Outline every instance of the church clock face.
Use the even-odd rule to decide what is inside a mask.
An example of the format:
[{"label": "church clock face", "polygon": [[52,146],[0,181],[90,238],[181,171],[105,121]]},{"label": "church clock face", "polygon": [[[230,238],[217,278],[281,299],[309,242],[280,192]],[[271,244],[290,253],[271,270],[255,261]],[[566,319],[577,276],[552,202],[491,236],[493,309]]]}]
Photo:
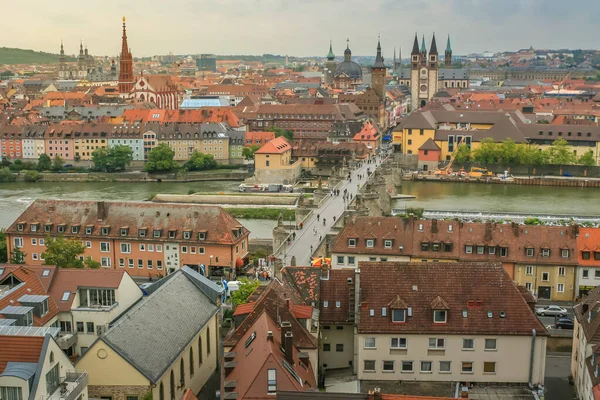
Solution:
[{"label": "church clock face", "polygon": [[420,89],[422,92],[426,92],[427,90],[427,86],[423,84],[424,85],[421,85]]},{"label": "church clock face", "polygon": [[422,68],[420,72],[421,76],[422,77],[426,77],[427,75],[427,70],[426,68]]}]

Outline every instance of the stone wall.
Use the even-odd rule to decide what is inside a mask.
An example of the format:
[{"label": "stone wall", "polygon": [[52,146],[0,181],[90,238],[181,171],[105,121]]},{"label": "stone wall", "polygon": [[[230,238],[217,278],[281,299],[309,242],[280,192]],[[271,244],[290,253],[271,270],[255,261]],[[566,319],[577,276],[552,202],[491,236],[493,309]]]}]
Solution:
[{"label": "stone wall", "polygon": [[[562,166],[554,165],[531,167],[519,164],[490,164],[485,166],[489,170],[497,174],[502,174],[506,171],[513,175],[536,176],[562,176],[565,172],[574,176],[600,178],[600,166],[594,166],[590,167],[575,165]],[[454,165],[453,169],[457,170],[462,166],[468,172],[472,166],[479,166],[474,163],[466,163],[459,165]]]},{"label": "stone wall", "polygon": [[138,399],[140,399],[147,394],[151,390],[149,386],[120,386],[116,385],[110,386],[96,386],[88,385],[88,396],[90,399],[93,398],[110,397],[114,400],[126,400],[126,396],[138,396]]}]

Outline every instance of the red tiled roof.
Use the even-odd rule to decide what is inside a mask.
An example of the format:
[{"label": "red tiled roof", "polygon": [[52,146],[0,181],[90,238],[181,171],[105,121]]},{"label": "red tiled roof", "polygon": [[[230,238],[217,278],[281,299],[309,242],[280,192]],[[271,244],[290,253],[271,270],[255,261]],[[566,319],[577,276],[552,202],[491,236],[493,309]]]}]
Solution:
[{"label": "red tiled roof", "polygon": [[42,336],[6,336],[2,335],[0,338],[0,374],[4,371],[8,362],[19,362],[38,363],[45,338]]},{"label": "red tiled roof", "polygon": [[187,388],[184,393],[180,399],[181,400],[199,400],[190,388]]},{"label": "red tiled roof", "polygon": [[257,154],[281,154],[291,150],[292,148],[288,141],[284,137],[280,136],[270,141],[254,153]]},{"label": "red tiled roof", "polygon": [[248,302],[250,303],[241,304],[236,307],[233,316],[236,316],[248,314],[254,309],[255,303],[253,302]]}]

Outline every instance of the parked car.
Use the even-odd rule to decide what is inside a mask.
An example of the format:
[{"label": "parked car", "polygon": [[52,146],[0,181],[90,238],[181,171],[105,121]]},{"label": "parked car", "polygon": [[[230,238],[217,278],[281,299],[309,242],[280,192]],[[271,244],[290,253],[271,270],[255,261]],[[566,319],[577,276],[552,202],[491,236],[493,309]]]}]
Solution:
[{"label": "parked car", "polygon": [[570,318],[559,318],[555,323],[555,328],[558,329],[574,329],[574,323],[572,319]]},{"label": "parked car", "polygon": [[567,316],[569,312],[565,308],[554,305],[550,305],[545,307],[540,308],[536,308],[536,314],[542,316],[556,316],[560,317]]}]

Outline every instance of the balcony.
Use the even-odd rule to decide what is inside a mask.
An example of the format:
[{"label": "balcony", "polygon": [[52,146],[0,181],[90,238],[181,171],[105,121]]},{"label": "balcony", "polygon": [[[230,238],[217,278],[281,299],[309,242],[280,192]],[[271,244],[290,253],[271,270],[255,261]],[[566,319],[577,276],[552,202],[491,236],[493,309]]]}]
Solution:
[{"label": "balcony", "polygon": [[88,375],[86,371],[80,370],[66,370],[66,376],[59,386],[51,395],[41,396],[41,400],[75,400],[81,394],[88,384]]},{"label": "balcony", "polygon": [[118,302],[114,302],[112,305],[108,306],[101,305],[97,304],[90,305],[84,304],[82,304],[78,307],[71,310],[73,311],[84,311],[103,312],[107,312],[111,311],[116,308],[119,304]]},{"label": "balcony", "polygon": [[59,346],[62,350],[66,350],[70,348],[75,344],[77,343],[77,333],[73,332],[60,332],[58,337],[57,342]]}]

